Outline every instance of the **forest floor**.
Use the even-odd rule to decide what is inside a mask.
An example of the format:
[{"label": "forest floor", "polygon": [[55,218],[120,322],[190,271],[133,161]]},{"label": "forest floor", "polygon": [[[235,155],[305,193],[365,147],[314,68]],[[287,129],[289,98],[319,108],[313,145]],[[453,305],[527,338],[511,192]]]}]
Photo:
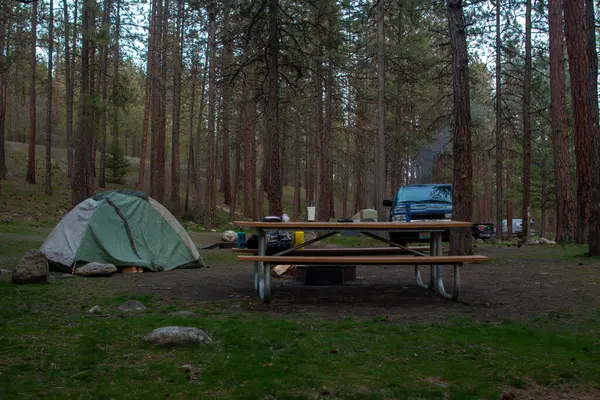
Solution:
[{"label": "forest floor", "polygon": [[[583,246],[504,246],[478,245],[477,252],[490,256],[490,262],[465,266],[462,271],[463,295],[460,302],[451,302],[414,286],[412,268],[392,267],[358,267],[356,282],[343,285],[307,286],[290,279],[273,279],[273,302],[265,306],[255,296],[252,287],[252,266],[237,262],[230,250],[203,251],[206,268],[135,274],[116,274],[108,278],[67,278],[53,271],[50,285],[20,286],[0,281],[0,399],[25,398],[118,398],[179,399],[500,399],[598,399],[600,392],[600,260],[585,257]],[[198,326],[214,337],[217,343],[197,348],[154,348],[139,340],[153,329],[168,325]],[[24,250],[39,246],[49,228],[0,223],[0,268],[11,268]],[[138,299],[148,306],[147,313],[121,318],[115,308],[127,299]],[[84,311],[99,304],[105,313],[102,318],[90,318]],[[179,309],[195,312],[193,319],[170,314]],[[194,240],[211,242],[210,234],[194,233]]]}]

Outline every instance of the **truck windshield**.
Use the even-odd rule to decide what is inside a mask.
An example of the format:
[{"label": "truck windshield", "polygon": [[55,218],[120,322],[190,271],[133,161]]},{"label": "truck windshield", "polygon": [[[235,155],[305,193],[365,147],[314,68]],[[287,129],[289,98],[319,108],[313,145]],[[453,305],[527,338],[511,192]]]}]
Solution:
[{"label": "truck windshield", "polygon": [[451,203],[452,201],[451,195],[452,193],[450,185],[433,185],[431,186],[409,186],[400,188],[397,195],[396,202],[438,202]]}]

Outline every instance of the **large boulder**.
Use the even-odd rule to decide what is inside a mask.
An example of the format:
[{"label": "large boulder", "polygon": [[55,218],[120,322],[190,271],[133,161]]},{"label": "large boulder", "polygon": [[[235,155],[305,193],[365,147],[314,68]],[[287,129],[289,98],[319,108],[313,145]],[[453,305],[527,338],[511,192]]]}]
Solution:
[{"label": "large boulder", "polygon": [[128,314],[139,313],[143,312],[147,310],[147,307],[142,303],[136,300],[129,300],[117,307],[117,311],[122,314]]},{"label": "large boulder", "polygon": [[109,276],[117,272],[116,266],[112,264],[107,264],[94,262],[83,265],[75,270],[75,274],[82,276]]},{"label": "large boulder", "polygon": [[158,328],[143,338],[143,341],[158,345],[171,345],[186,346],[198,344],[212,343],[210,336],[200,329],[194,327],[172,326],[168,326],[164,327]]},{"label": "large boulder", "polygon": [[222,235],[222,239],[224,242],[233,243],[237,241],[237,234],[235,231],[227,230],[229,231],[225,231]]},{"label": "large boulder", "polygon": [[12,272],[12,281],[18,284],[37,283],[48,283],[49,269],[48,262],[45,256],[38,250],[30,250],[25,252],[18,264]]}]

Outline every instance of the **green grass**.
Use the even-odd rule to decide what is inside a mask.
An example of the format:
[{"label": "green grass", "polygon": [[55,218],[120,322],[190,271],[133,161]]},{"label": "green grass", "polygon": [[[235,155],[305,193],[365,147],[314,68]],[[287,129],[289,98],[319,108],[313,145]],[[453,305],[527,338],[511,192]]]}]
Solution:
[{"label": "green grass", "polygon": [[[405,398],[442,399],[447,392],[454,399],[496,399],[505,387],[526,388],[530,381],[544,386],[600,384],[600,344],[597,338],[600,316],[597,311],[573,330],[573,321],[540,320],[528,323],[483,324],[461,319],[447,325],[399,326],[386,324],[386,319],[329,321],[301,315],[293,319],[271,319],[268,314],[225,311],[209,307],[187,307],[198,313],[198,318],[169,317],[168,312],[182,308],[179,302],[145,296],[137,298],[149,306],[149,313],[131,317],[84,318],[83,311],[99,303],[107,314],[114,313],[116,306],[131,297],[108,297],[101,293],[102,280],[91,280],[73,292],[73,280],[42,286],[20,286],[0,282],[0,398],[84,398],[107,399],[117,398],[172,399],[202,398],[279,399],[301,399],[324,398],[361,399]],[[155,328],[166,325],[187,325],[202,328],[216,339],[216,343],[198,348],[155,348],[140,341],[141,337]],[[183,363],[195,368],[193,380],[182,368]]]}]

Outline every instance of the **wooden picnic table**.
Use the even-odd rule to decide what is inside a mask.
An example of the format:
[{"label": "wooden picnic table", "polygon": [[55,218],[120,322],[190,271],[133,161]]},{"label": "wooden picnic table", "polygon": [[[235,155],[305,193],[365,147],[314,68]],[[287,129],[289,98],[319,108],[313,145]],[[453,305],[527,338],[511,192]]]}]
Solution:
[{"label": "wooden picnic table", "polygon": [[[346,264],[366,265],[371,264],[394,265],[414,265],[416,284],[422,288],[436,291],[445,298],[456,300],[460,292],[460,278],[459,267],[465,262],[478,262],[487,260],[486,256],[442,256],[442,233],[449,229],[472,228],[472,222],[452,221],[377,222],[283,222],[235,221],[234,225],[240,228],[249,228],[256,229],[258,236],[258,247],[255,255],[238,255],[238,261],[254,261],[254,284],[255,290],[262,301],[268,303],[271,299],[271,281],[270,264],[297,264],[301,265]],[[364,247],[367,254],[350,251],[341,255],[339,249],[326,255],[328,249],[324,249],[318,257],[310,255],[304,248],[343,231],[354,231],[402,250],[405,254],[400,254],[396,251],[390,251],[390,254],[381,254],[381,248],[369,256],[368,247]],[[321,236],[272,255],[266,255],[267,231],[302,231],[323,232]],[[397,232],[416,231],[430,234],[429,256],[413,248],[402,246],[379,235],[381,233]],[[454,286],[451,294],[445,290],[443,279],[443,265],[454,265]],[[421,276],[419,265],[430,265],[430,283],[425,284]],[[407,257],[405,253],[413,254],[413,257]]]}]

